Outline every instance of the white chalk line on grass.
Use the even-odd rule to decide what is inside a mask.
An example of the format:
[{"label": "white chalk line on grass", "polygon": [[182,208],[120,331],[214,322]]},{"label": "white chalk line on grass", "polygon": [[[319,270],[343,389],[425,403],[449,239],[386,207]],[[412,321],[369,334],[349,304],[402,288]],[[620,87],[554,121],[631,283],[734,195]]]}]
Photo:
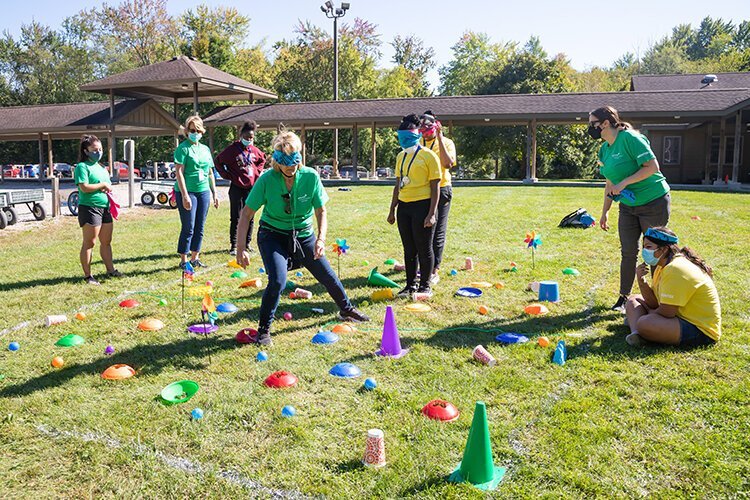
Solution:
[{"label": "white chalk line on grass", "polygon": [[[112,302],[119,301],[129,295],[153,291],[166,285],[181,282],[182,278],[170,280],[152,285],[150,287],[134,291],[124,291],[118,295],[104,300],[82,306],[74,310],[67,312],[67,315],[74,315],[76,312],[94,310],[102,306]],[[14,326],[0,330],[0,338],[9,333],[15,332],[24,328],[36,325],[45,325],[44,320],[26,320]],[[211,271],[225,265],[216,265],[214,266],[206,267],[204,272]]]},{"label": "white chalk line on grass", "polygon": [[188,474],[213,475],[230,483],[258,493],[268,495],[274,498],[299,499],[309,498],[298,491],[277,489],[264,486],[256,481],[249,478],[234,470],[223,470],[181,457],[165,453],[137,443],[124,443],[116,439],[97,432],[83,432],[60,430],[41,424],[34,426],[38,432],[55,439],[74,439],[85,442],[92,442],[103,445],[109,448],[131,450],[134,455],[150,455],[155,457],[168,467]]}]

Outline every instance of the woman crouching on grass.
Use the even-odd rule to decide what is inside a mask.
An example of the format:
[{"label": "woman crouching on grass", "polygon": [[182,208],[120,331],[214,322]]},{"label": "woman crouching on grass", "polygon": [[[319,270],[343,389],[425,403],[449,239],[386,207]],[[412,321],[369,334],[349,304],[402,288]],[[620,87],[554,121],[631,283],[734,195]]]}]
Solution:
[{"label": "woman crouching on grass", "polygon": [[[325,207],[328,197],[316,170],[301,165],[301,141],[295,133],[286,131],[279,134],[273,140],[273,154],[270,161],[272,168],[267,170],[257,179],[241,211],[237,232],[237,261],[243,268],[249,265],[249,256],[246,251],[247,235],[251,221],[258,210],[264,207],[260,220],[257,243],[268,277],[268,284],[263,294],[259,315],[258,335],[254,342],[263,345],[271,344],[270,330],[279,301],[287,281],[287,271],[304,266],[324,286],[340,310],[339,319],[352,322],[370,321],[368,317],[353,307],[342,285],[325,257],[325,244],[327,229],[327,216]],[[316,239],[313,229],[313,215],[317,221],[318,235]]]},{"label": "woman crouching on grass", "polygon": [[[630,345],[639,346],[647,341],[684,347],[692,347],[715,344],[721,336],[721,312],[718,294],[712,278],[712,269],[688,247],[679,248],[676,234],[664,227],[646,229],[643,241],[642,256],[645,262],[637,267],[637,281],[642,295],[631,296],[626,303],[627,320],[632,333],[625,338]],[[656,266],[650,287],[645,278],[649,271],[649,266]]]}]

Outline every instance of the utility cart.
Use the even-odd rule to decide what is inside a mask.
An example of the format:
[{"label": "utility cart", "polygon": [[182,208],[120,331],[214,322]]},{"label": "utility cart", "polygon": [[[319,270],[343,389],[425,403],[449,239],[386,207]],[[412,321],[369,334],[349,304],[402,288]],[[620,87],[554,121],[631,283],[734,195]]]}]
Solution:
[{"label": "utility cart", "polygon": [[15,225],[18,221],[18,214],[15,205],[25,204],[36,219],[40,221],[46,219],[46,211],[42,203],[44,200],[44,191],[41,187],[37,189],[24,189],[0,191],[0,229],[4,229],[8,225]]},{"label": "utility cart", "polygon": [[141,196],[141,200],[142,204],[148,206],[153,205],[156,200],[161,204],[166,205],[172,208],[177,208],[176,202],[170,196],[173,190],[174,182],[145,181],[141,181],[140,186],[143,193]]}]

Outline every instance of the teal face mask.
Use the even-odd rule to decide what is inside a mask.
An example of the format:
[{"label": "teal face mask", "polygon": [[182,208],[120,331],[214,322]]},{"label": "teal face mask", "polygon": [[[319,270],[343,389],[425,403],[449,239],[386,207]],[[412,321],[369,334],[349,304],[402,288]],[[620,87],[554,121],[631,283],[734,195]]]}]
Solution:
[{"label": "teal face mask", "polygon": [[654,255],[656,250],[646,249],[648,248],[642,248],[641,255],[645,263],[651,266],[656,266],[660,259]]},{"label": "teal face mask", "polygon": [[102,157],[102,151],[88,151],[87,154],[90,160],[94,162],[98,162]]},{"label": "teal face mask", "polygon": [[241,139],[241,143],[246,147],[247,147],[253,144],[254,141],[253,140],[249,140],[242,138]]},{"label": "teal face mask", "polygon": [[191,133],[189,133],[189,137],[188,135],[190,141],[196,143],[200,141],[203,135],[203,134],[195,132]]}]

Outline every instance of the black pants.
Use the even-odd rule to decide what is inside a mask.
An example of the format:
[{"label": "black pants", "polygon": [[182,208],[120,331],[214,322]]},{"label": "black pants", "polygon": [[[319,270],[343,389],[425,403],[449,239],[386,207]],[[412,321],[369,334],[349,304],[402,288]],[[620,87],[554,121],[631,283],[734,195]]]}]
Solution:
[{"label": "black pants", "polygon": [[620,289],[620,295],[630,295],[636,274],[636,267],[640,241],[646,230],[652,227],[664,226],[668,224],[671,208],[671,198],[669,192],[663,196],[641,206],[631,207],[620,203],[619,208],[618,230],[621,246]]},{"label": "black pants", "polygon": [[437,220],[434,233],[433,241],[434,265],[435,269],[439,268],[441,263],[446,240],[447,226],[452,197],[452,188],[450,185],[440,188],[440,194],[436,216]]},{"label": "black pants", "polygon": [[[230,244],[231,248],[236,248],[237,234],[237,229],[240,213],[245,204],[245,201],[251,189],[245,189],[234,184],[231,184],[229,189],[230,211]],[[246,241],[248,249],[252,238],[254,219],[251,218]]]},{"label": "black pants", "polygon": [[435,226],[424,228],[424,221],[428,214],[430,206],[430,199],[413,202],[399,202],[397,212],[397,223],[404,250],[404,257],[407,279],[407,287],[416,285],[417,261],[421,270],[420,287],[428,287],[434,266],[433,241]]}]

